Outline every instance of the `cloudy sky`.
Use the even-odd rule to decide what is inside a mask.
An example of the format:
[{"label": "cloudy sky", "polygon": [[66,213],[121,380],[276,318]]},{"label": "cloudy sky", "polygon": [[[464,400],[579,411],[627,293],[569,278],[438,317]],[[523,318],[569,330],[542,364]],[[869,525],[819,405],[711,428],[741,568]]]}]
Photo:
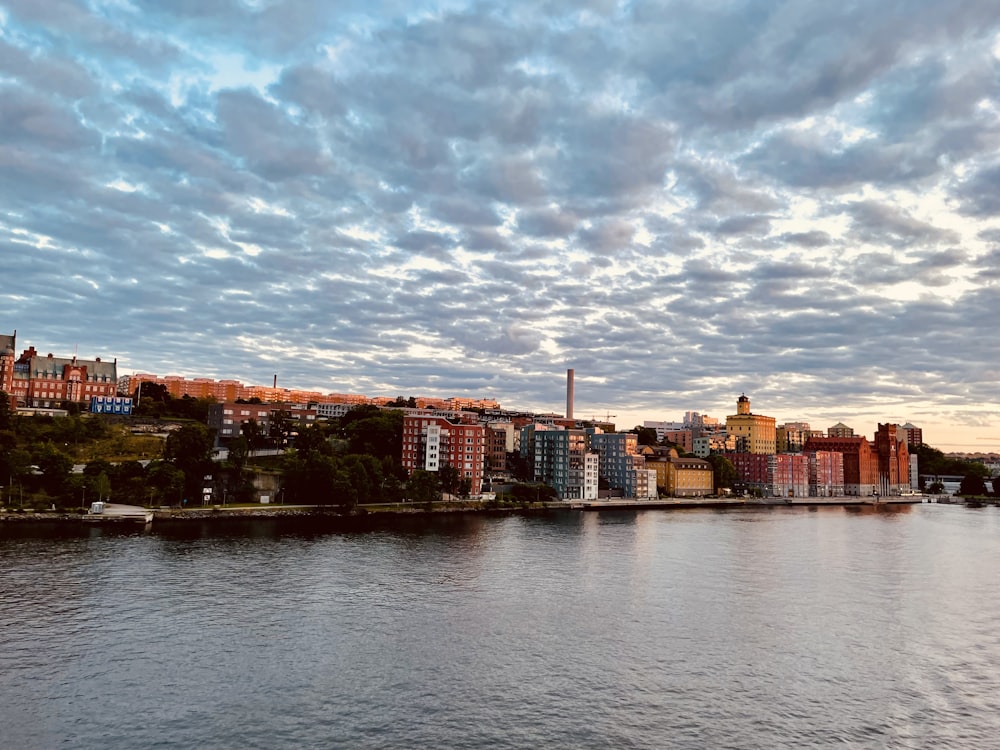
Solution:
[{"label": "cloudy sky", "polygon": [[909,0],[833,3],[822,0],[427,2],[399,0],[0,0],[0,332],[18,331],[19,348],[118,358],[120,370],[226,378],[335,392],[492,397],[506,406],[563,411],[566,368],[576,368],[576,417],[615,414],[620,425],[680,418],[687,409],[725,418],[745,391],[755,411],[824,428],[840,420],[871,436],[877,421],[913,421],[941,449],[1000,449],[1000,3],[995,0]]}]

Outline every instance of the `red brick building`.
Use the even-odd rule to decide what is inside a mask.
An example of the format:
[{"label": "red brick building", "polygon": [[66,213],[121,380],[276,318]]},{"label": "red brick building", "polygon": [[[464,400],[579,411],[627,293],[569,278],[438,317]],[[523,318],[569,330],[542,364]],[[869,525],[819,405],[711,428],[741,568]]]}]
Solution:
[{"label": "red brick building", "polygon": [[405,415],[403,425],[403,442],[401,464],[409,476],[417,469],[436,472],[445,464],[455,468],[461,477],[471,481],[471,494],[478,496],[481,492],[486,451],[486,427],[480,424],[459,422],[441,417],[425,415]]},{"label": "red brick building", "polygon": [[[11,335],[0,334],[0,390],[12,397],[13,391],[13,377],[16,347],[16,331]],[[10,405],[14,406],[15,402],[12,400]]]},{"label": "red brick building", "polygon": [[100,359],[86,360],[75,357],[55,357],[52,353],[40,356],[33,346],[25,350],[15,360],[16,330],[11,336],[0,335],[0,389],[12,396],[11,401],[16,407],[57,408],[65,401],[81,404],[89,404],[91,397],[114,397],[117,393],[117,361],[106,362]]},{"label": "red brick building", "polygon": [[768,481],[768,455],[743,452],[726,452],[721,454],[732,463],[737,473],[740,482],[746,489],[764,491]]},{"label": "red brick building", "polygon": [[844,491],[846,495],[857,496],[869,496],[874,493],[877,482],[877,467],[872,446],[864,435],[855,437],[810,437],[806,443],[804,450],[808,452],[815,451],[834,451],[843,455]]},{"label": "red brick building", "polygon": [[909,488],[909,455],[905,441],[897,435],[897,425],[879,424],[874,443],[862,436],[854,437],[812,437],[806,442],[805,451],[835,451],[843,455],[844,486],[846,496],[897,495]]},{"label": "red brick building", "polygon": [[812,451],[807,454],[809,462],[809,474],[810,496],[819,497],[836,497],[843,496],[845,492],[844,465],[844,459],[843,454],[833,451]]},{"label": "red brick building", "polygon": [[876,490],[881,496],[896,495],[903,491],[910,489],[909,476],[909,453],[905,436],[901,432],[896,424],[878,424],[878,430],[875,436],[874,451],[876,455],[878,483]]}]

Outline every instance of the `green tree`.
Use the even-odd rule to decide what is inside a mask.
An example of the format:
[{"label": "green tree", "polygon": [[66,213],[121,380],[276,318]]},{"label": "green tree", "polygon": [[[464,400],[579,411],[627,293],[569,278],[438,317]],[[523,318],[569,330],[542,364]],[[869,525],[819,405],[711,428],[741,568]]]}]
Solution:
[{"label": "green tree", "polygon": [[288,410],[279,409],[272,412],[269,419],[268,436],[276,448],[284,448],[288,446],[290,438],[294,429],[294,423]]},{"label": "green tree", "polygon": [[638,445],[643,445],[654,446],[658,445],[658,441],[655,429],[637,425],[630,431],[638,435],[637,441]]},{"label": "green tree", "polygon": [[295,441],[295,449],[299,455],[305,458],[314,453],[329,456],[333,455],[333,449],[327,437],[326,432],[323,426],[317,423],[312,425],[301,431]]},{"label": "green tree", "polygon": [[410,501],[422,504],[429,509],[432,503],[440,497],[440,487],[436,473],[416,468],[407,482],[407,494]]},{"label": "green tree", "polygon": [[211,473],[213,466],[211,455],[213,444],[212,434],[205,425],[195,423],[185,425],[169,434],[164,449],[164,458],[184,474],[184,496],[190,503],[200,497],[205,475]]},{"label": "green tree", "polygon": [[111,467],[110,478],[115,500],[129,504],[144,505],[150,503],[150,495],[146,483],[146,469],[137,461],[132,460],[122,462]]},{"label": "green tree", "polygon": [[5,392],[0,389],[0,431],[10,430],[13,425],[13,412],[10,405],[10,396]]},{"label": "green tree", "polygon": [[184,496],[185,478],[184,472],[172,464],[165,461],[153,461],[147,468],[147,483],[151,493],[152,504],[161,505],[174,505],[179,504]]},{"label": "green tree", "polygon": [[[387,456],[398,457],[402,454],[402,435],[403,415],[401,411],[375,409],[375,412],[354,410],[347,413],[342,420],[342,428],[348,441],[350,453],[371,455],[381,459]],[[368,414],[359,418],[354,416],[356,412],[361,415]]]},{"label": "green tree", "polygon": [[980,461],[946,455],[941,451],[924,444],[910,448],[909,453],[918,455],[918,463],[921,474],[934,475],[961,475],[972,474],[985,478],[989,476],[989,469]]},{"label": "green tree", "polygon": [[241,434],[247,440],[249,451],[256,451],[264,447],[266,439],[264,429],[256,419],[252,418],[241,424]]},{"label": "green tree", "polygon": [[511,495],[515,500],[523,505],[526,505],[537,502],[546,502],[553,501],[558,499],[558,494],[555,489],[548,485],[539,483],[520,483],[514,485],[511,490]]},{"label": "green tree", "polygon": [[982,476],[973,473],[969,473],[964,476],[961,483],[958,494],[965,496],[985,496],[987,491],[985,482]]},{"label": "green tree", "polygon": [[716,490],[731,488],[735,482],[739,481],[739,475],[731,461],[722,455],[716,454],[711,454],[706,459],[712,464],[714,485]]},{"label": "green tree", "polygon": [[0,477],[3,483],[8,484],[8,498],[16,485],[20,487],[25,477],[30,474],[32,462],[31,454],[23,448],[15,448],[0,457],[3,464],[4,472]]},{"label": "green tree", "polygon": [[458,469],[447,463],[443,463],[438,472],[438,479],[441,491],[447,494],[452,495],[456,494],[461,478]]},{"label": "green tree", "polygon": [[940,481],[933,481],[927,488],[927,492],[930,494],[939,494],[943,493],[945,488],[943,483]]},{"label": "green tree", "polygon": [[111,483],[107,473],[101,472],[95,480],[94,483],[94,489],[97,499],[109,499],[111,494]]},{"label": "green tree", "polygon": [[34,460],[41,473],[41,486],[49,494],[56,497],[61,497],[66,494],[69,486],[70,473],[72,469],[72,459],[65,453],[57,449],[51,444],[45,444],[34,453]]},{"label": "green tree", "polygon": [[133,414],[137,416],[147,416],[160,417],[164,412],[166,404],[172,399],[165,385],[144,381],[135,389],[134,398]]}]

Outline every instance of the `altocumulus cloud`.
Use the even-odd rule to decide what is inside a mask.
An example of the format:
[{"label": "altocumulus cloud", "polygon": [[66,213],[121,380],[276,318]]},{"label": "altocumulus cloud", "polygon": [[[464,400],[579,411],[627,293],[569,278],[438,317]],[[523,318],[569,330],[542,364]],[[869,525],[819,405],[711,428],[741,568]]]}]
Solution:
[{"label": "altocumulus cloud", "polygon": [[124,369],[269,381],[275,370],[287,386],[388,395],[484,395],[524,408],[559,409],[565,367],[577,367],[578,413],[618,412],[620,421],[677,418],[687,408],[724,416],[741,390],[752,394],[755,408],[783,419],[851,420],[868,433],[875,419],[917,419],[944,432],[957,418],[987,426],[1000,412],[996,391],[1000,143],[1000,18],[991,2],[923,0],[839,5],[814,0],[718,2],[322,2],[318,0],[212,1],[3,0],[0,10],[0,240],[5,274],[0,297],[6,328],[49,350],[118,357]]}]

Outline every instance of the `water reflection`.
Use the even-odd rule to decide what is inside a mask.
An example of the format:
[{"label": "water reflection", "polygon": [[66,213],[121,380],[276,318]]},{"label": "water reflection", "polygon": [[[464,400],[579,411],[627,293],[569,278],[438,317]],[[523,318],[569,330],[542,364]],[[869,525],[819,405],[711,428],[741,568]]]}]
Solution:
[{"label": "water reflection", "polygon": [[0,735],[5,746],[25,748],[429,747],[829,747],[986,747],[993,744],[1000,699],[998,603],[994,577],[1000,510],[918,505],[911,509],[838,508],[565,514],[547,517],[403,519],[398,525],[351,529],[254,521],[240,526],[170,525],[146,534],[109,528],[23,533],[4,527],[0,541]]}]

